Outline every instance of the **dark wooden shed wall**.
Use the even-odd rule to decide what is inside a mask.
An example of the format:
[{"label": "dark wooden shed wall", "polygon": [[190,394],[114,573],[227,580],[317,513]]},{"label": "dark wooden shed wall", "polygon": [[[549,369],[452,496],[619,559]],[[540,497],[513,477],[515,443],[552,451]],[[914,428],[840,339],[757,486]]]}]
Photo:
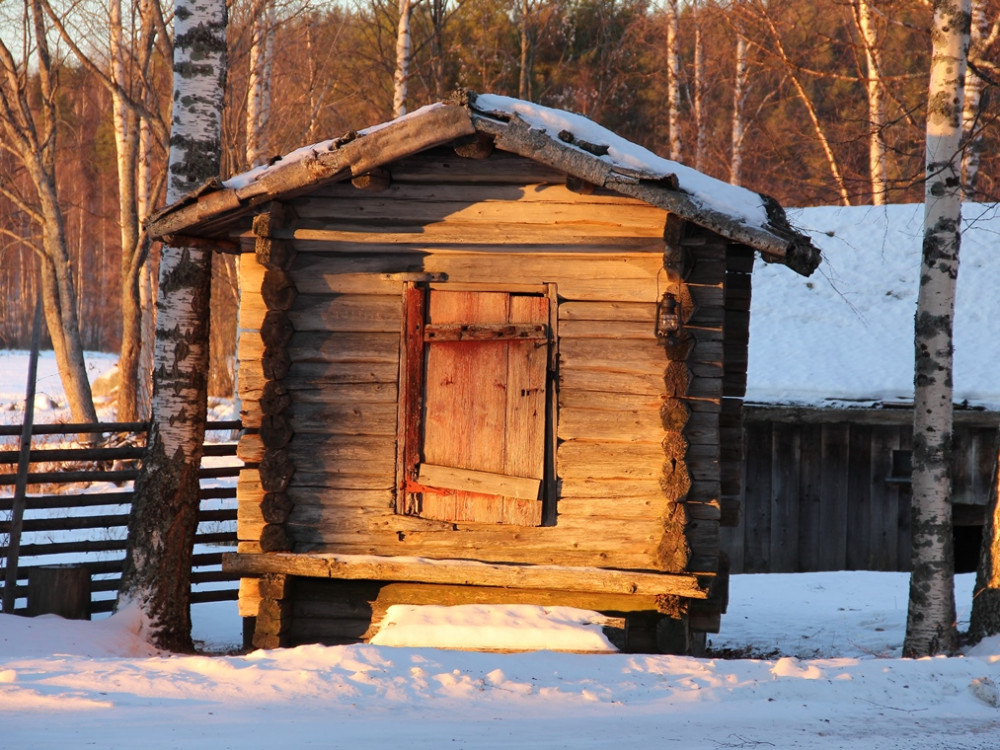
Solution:
[{"label": "dark wooden shed wall", "polygon": [[[905,409],[877,410],[815,410],[744,407],[746,455],[740,524],[722,531],[722,543],[729,553],[733,573],[796,572],[847,570],[909,571],[910,564],[910,495],[906,464],[912,441],[912,413]],[[994,449],[1000,415],[989,413],[960,413],[956,420],[953,470],[956,526],[981,524],[981,513],[975,511],[987,501],[995,456]],[[977,536],[959,534],[957,544],[973,544]],[[958,554],[974,552],[958,548]]]}]

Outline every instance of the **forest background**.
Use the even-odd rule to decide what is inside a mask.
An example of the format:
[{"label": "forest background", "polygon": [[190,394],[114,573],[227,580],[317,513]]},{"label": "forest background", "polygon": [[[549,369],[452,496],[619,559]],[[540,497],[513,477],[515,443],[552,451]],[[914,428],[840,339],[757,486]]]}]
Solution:
[{"label": "forest background", "polygon": [[[636,142],[715,177],[772,195],[786,206],[920,202],[923,198],[925,121],[932,3],[920,0],[502,0],[231,0],[228,38],[229,67],[223,125],[223,178],[298,147],[387,120],[397,113],[445,98],[458,89],[505,94],[581,113]],[[149,316],[155,292],[156,251],[141,229],[143,219],[162,204],[171,107],[171,5],[153,0],[86,2],[67,0],[0,1],[0,348],[27,348],[53,214],[60,216],[83,348],[118,352],[128,325],[124,288]],[[1000,200],[1000,98],[996,94],[1000,0],[976,0],[966,95],[965,198],[980,201]],[[228,396],[235,339],[236,279],[231,256],[217,255],[213,286],[213,393]],[[409,47],[398,46],[401,16],[409,19]],[[148,405],[139,388],[139,416]]]}]

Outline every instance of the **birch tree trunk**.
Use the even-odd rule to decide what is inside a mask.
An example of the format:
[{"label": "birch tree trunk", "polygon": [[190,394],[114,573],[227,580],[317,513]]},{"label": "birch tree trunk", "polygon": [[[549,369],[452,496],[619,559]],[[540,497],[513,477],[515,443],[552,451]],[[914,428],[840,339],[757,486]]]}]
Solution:
[{"label": "birch tree trunk", "polygon": [[[199,510],[198,472],[202,455],[207,406],[211,264],[210,251],[204,247],[163,247],[160,259],[152,424],[147,452],[136,485],[125,561],[117,609],[138,608],[141,634],[155,646],[174,651],[192,651],[190,627],[190,576],[192,551]],[[176,0],[174,18],[174,104],[170,145],[167,201],[171,203],[219,172],[221,145],[221,117],[226,70],[226,34],[227,12],[225,0]]]},{"label": "birch tree trunk", "polygon": [[[971,67],[966,73],[962,122],[965,147],[963,152],[962,171],[963,198],[968,201],[975,201],[977,181],[982,154],[985,147],[983,136],[983,126],[980,121],[981,107],[983,99],[984,81]],[[995,20],[992,36],[989,32],[990,20],[985,7],[985,0],[972,0],[972,22],[970,32],[970,59],[984,59],[995,39],[1000,23],[1000,19]]]},{"label": "birch tree trunk", "polygon": [[881,67],[881,41],[871,0],[857,0],[854,10],[856,23],[861,34],[864,46],[866,66],[866,88],[868,103],[869,127],[869,170],[873,205],[884,205],[887,200],[887,152],[884,134],[887,123]]},{"label": "birch tree trunk", "polygon": [[[119,207],[119,222],[121,242],[120,295],[122,333],[119,363],[119,384],[117,402],[117,418],[121,421],[134,421],[140,418],[138,397],[139,381],[139,363],[142,346],[141,323],[140,272],[149,248],[140,230],[137,172],[139,153],[139,117],[134,108],[129,107],[126,95],[130,87],[126,69],[126,58],[135,49],[134,40],[125,41],[120,0],[109,0],[110,64],[112,111],[115,136]],[[148,17],[148,1],[139,5],[144,17]],[[153,24],[147,22],[147,32]]]},{"label": "birch tree trunk", "polygon": [[406,114],[407,84],[408,84],[411,47],[411,38],[410,25],[412,6],[412,0],[398,0],[399,16],[397,34],[396,57],[396,66],[394,80],[393,119]]},{"label": "birch tree trunk", "polygon": [[742,178],[743,144],[745,129],[744,113],[746,94],[748,83],[748,59],[747,42],[741,22],[737,29],[737,37],[736,41],[731,140],[730,176],[729,182],[734,185],[742,185]]},{"label": "birch tree trunk", "polygon": [[682,149],[680,107],[681,96],[680,87],[680,60],[678,36],[679,13],[677,0],[669,0],[667,7],[667,19],[666,40],[668,67],[667,98],[668,102],[669,147],[671,160],[680,161],[682,157]]},{"label": "birch tree trunk", "polygon": [[707,156],[707,126],[704,108],[705,91],[704,46],[701,27],[701,9],[693,7],[692,11],[695,27],[694,71],[693,92],[693,105],[696,134],[695,169],[704,170]]},{"label": "birch tree trunk", "polygon": [[[155,291],[153,283],[158,271],[158,254],[154,254],[150,246],[144,265],[140,266],[138,283],[140,316],[139,324],[141,345],[136,373],[136,404],[137,416],[144,421],[150,419],[152,412],[152,392],[155,331]],[[152,135],[148,120],[141,117],[139,125],[139,147],[137,161],[137,205],[142,216],[150,216],[155,200],[152,186],[151,163]]]},{"label": "birch tree trunk", "polygon": [[[39,0],[30,0],[25,5],[24,28],[32,30],[33,60],[26,55],[19,63],[4,42],[0,40],[0,124],[6,136],[4,147],[20,161],[34,191],[34,203],[29,205],[0,180],[0,192],[13,201],[37,227],[38,240],[33,247],[40,259],[41,290],[45,318],[52,342],[58,369],[73,419],[77,422],[96,422],[97,418],[85,365],[79,322],[76,286],[66,238],[64,218],[58,199],[56,172],[57,87],[49,47],[49,31],[45,22],[45,11]],[[33,102],[34,95],[23,82],[29,69],[36,78],[38,98]]]},{"label": "birch tree trunk", "polygon": [[271,105],[271,81],[274,52],[275,25],[273,4],[268,0],[264,0],[262,5],[255,14],[252,22],[247,109],[246,116],[246,158],[248,167],[258,166],[266,162],[270,155],[268,145],[268,127]]},{"label": "birch tree trunk", "polygon": [[953,417],[952,342],[955,289],[959,266],[961,203],[961,156],[963,88],[969,42],[970,0],[935,0],[931,33],[932,49],[926,132],[926,170],[923,256],[915,328],[915,375],[912,494],[912,565],[904,656],[913,657],[954,652],[957,646],[951,501],[951,457]]}]

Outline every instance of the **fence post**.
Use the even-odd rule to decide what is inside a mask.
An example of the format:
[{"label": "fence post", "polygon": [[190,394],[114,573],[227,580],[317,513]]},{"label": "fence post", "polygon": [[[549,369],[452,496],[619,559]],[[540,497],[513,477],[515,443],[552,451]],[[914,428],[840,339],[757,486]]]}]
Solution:
[{"label": "fence post", "polygon": [[42,298],[40,294],[36,301],[29,363],[24,416],[20,441],[18,469],[14,494],[7,558],[5,564],[5,576],[1,610],[6,613],[12,612],[15,608],[18,561],[29,463],[32,431],[42,310]]}]

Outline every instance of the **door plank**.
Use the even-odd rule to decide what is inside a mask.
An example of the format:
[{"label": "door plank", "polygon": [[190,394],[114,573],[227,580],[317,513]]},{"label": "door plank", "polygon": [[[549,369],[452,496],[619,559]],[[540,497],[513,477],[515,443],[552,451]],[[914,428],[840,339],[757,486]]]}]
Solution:
[{"label": "door plank", "polygon": [[538,501],[541,482],[541,478],[530,478],[442,466],[423,463],[419,466],[418,482],[421,486],[460,491],[474,490],[487,494],[534,501]]}]

